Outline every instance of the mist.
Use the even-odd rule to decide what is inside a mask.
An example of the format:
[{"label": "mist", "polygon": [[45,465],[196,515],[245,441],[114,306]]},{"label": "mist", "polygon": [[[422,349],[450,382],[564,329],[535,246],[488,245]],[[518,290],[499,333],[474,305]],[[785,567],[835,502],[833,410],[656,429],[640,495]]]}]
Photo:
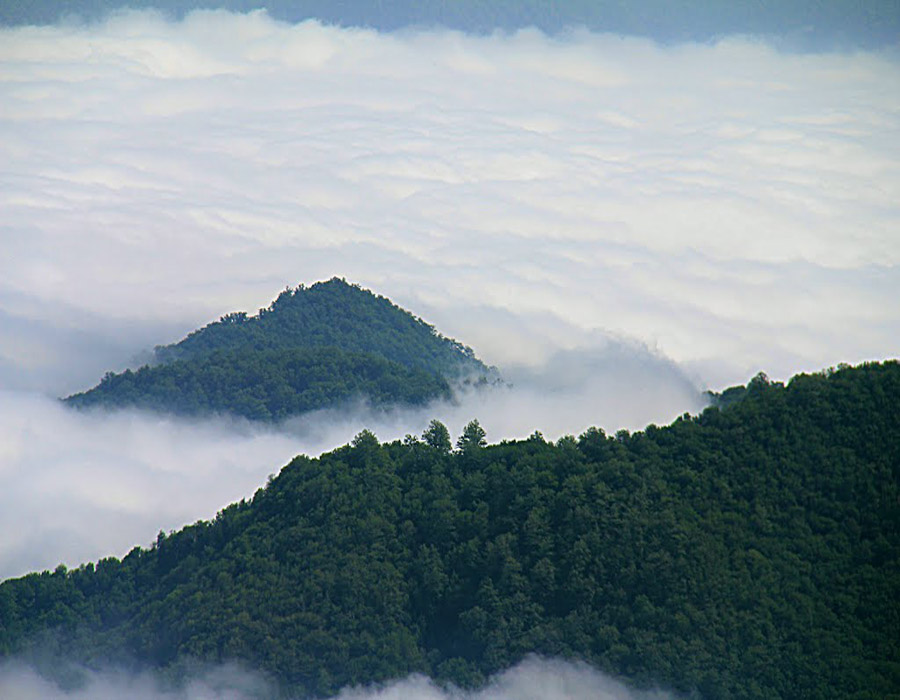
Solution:
[{"label": "mist", "polygon": [[[44,325],[5,330],[6,379],[36,354],[15,349],[52,345],[59,327],[81,314],[120,325],[118,366],[135,352],[128,340],[146,329],[193,329],[227,312],[264,307],[283,288],[340,275],[389,297],[464,342],[492,365],[541,362],[554,352],[588,345],[595,334],[635,340],[688,369],[713,388],[744,381],[761,369],[774,376],[881,357],[900,346],[900,239],[897,235],[900,177],[898,56],[890,50],[793,54],[746,36],[663,46],[649,40],[577,31],[551,38],[533,30],[479,37],[441,30],[391,33],[274,21],[261,11],[246,15],[206,11],[173,23],[154,13],[122,12],[96,24],[0,29],[0,204],[3,208],[0,310]],[[47,387],[47,375],[69,390],[62,367],[82,367],[114,338],[107,333],[43,358],[43,373],[18,378],[17,387]],[[153,344],[178,340],[174,331]]]},{"label": "mist", "polygon": [[[251,494],[296,453],[320,454],[368,427],[383,441],[421,432],[432,417],[444,421],[454,436],[477,417],[493,441],[542,432],[549,440],[590,426],[636,429],[702,408],[701,390],[744,382],[760,370],[782,380],[799,371],[888,357],[900,346],[900,107],[900,59],[892,49],[793,54],[752,36],[661,45],[647,39],[574,31],[550,37],[532,29],[477,37],[444,30],[385,33],[217,11],[192,13],[175,22],[151,12],[120,12],[98,23],[0,29],[0,410],[0,578],[122,553]],[[285,288],[338,275],[387,296],[499,367],[512,386],[415,411],[374,414],[362,404],[310,415],[273,428],[220,418],[197,421],[127,411],[72,413],[54,398],[95,384],[103,372],[141,363],[142,353],[234,310],[256,311]]]},{"label": "mist", "polygon": [[636,430],[651,422],[666,423],[687,410],[696,411],[704,405],[701,393],[678,368],[642,348],[630,348],[611,342],[606,347],[555,357],[543,367],[510,372],[509,383],[487,391],[461,390],[457,400],[416,409],[374,410],[362,401],[307,414],[278,425],[262,425],[222,416],[202,420],[137,411],[72,410],[54,399],[23,392],[0,391],[0,580],[63,564],[72,567],[107,556],[123,557],[133,546],[150,546],[160,529],[166,532],[214,515],[229,503],[248,498],[296,454],[316,455],[347,443],[363,429],[370,429],[383,441],[401,439],[407,434],[420,435],[433,417],[445,422],[455,439],[470,420],[479,418],[491,441],[526,437],[539,429],[547,440],[578,433],[595,424],[613,432],[621,428]]},{"label": "mist", "polygon": [[673,700],[673,695],[660,690],[646,691],[635,690],[585,664],[537,657],[529,657],[516,666],[491,678],[483,689],[471,693],[452,688],[448,690],[439,688],[427,678],[416,676],[375,689],[370,688],[345,690],[338,695],[339,700],[398,700],[402,699],[421,700],[583,700],[590,697],[599,700]]},{"label": "mist", "polygon": [[[588,697],[597,700],[670,700],[673,696],[662,691],[646,691],[634,690],[585,664],[533,657],[529,657],[514,667],[491,678],[482,690],[468,692],[453,688],[440,688],[427,677],[415,675],[380,686],[344,689],[336,696],[340,700],[583,700]],[[76,688],[64,690],[53,682],[42,677],[27,665],[20,662],[0,663],[0,696],[20,700],[111,700],[126,697],[137,700],[260,700],[274,696],[272,687],[258,674],[233,666],[214,667],[197,674],[178,689],[167,688],[150,673],[132,674],[121,672],[82,671]]]}]

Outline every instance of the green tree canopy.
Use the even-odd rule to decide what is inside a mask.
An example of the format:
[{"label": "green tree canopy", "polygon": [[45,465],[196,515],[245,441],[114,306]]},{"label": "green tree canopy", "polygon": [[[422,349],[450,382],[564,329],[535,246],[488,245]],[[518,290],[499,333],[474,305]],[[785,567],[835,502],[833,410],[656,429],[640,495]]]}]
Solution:
[{"label": "green tree canopy", "polygon": [[477,419],[472,419],[464,428],[462,433],[457,441],[457,448],[464,452],[473,450],[487,446],[486,433],[479,423]]},{"label": "green tree canopy", "polygon": [[451,449],[451,441],[449,431],[445,425],[437,420],[432,420],[422,436],[425,443],[431,447],[441,452],[448,453]]},{"label": "green tree canopy", "polygon": [[434,400],[451,398],[456,383],[497,381],[497,371],[482,364],[470,348],[440,335],[433,327],[382,297],[337,278],[310,286],[284,290],[272,304],[252,317],[241,311],[228,314],[174,344],[155,348],[157,363],[117,374],[108,372],[96,387],[64,399],[71,406],[135,407],[184,414],[230,413],[254,420],[277,421],[311,410],[339,407],[358,398],[380,408],[395,405],[422,405]]},{"label": "green tree canopy", "polygon": [[900,695],[900,366],[887,362],[794,377],[789,383],[755,380],[738,401],[659,427],[607,436],[600,428],[550,443],[541,436],[480,447],[485,434],[475,420],[467,426],[464,450],[449,452],[447,431],[433,421],[423,438],[381,444],[365,430],[348,445],[314,459],[298,456],[249,500],[228,506],[214,518],[157,538],[153,546],[72,569],[61,568],[0,583],[0,655],[14,655],[66,675],[75,663],[89,666],[142,663],[162,669],[172,678],[192,662],[239,661],[279,678],[286,695],[332,694],[345,685],[383,681],[417,671],[471,686],[531,653],[583,660],[641,686],[661,686],[694,698],[886,698]]}]

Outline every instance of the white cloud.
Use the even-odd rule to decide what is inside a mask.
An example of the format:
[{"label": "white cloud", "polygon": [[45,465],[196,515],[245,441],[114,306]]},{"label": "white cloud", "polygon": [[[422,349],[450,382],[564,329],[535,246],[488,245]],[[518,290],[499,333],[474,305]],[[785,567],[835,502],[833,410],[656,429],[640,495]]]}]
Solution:
[{"label": "white cloud", "polygon": [[[889,356],[900,346],[900,60],[892,53],[789,54],[748,38],[662,47],[647,40],[581,33],[551,39],[533,31],[477,38],[451,32],[378,32],[272,21],[263,13],[198,12],[177,23],[149,13],[124,13],[98,25],[0,28],[0,384],[0,533],[0,576],[118,553],[247,495],[295,452],[319,453],[369,426],[384,440],[420,431],[431,417],[442,418],[454,433],[476,416],[492,438],[577,433],[589,424],[635,428],[698,408],[694,385],[727,386],[763,370],[780,379],[800,370]],[[414,312],[508,371],[517,388],[421,412],[381,416],[329,413],[299,421],[288,435],[216,423],[189,424],[135,414],[73,415],[29,391],[60,395],[91,385],[106,368],[120,369],[143,348],[170,341],[228,311],[264,307],[281,288],[335,276],[362,283]]]},{"label": "white cloud", "polygon": [[[667,700],[673,696],[662,691],[642,691],[633,689],[585,664],[529,657],[517,665],[495,676],[480,690],[468,692],[453,688],[440,688],[425,676],[415,675],[378,687],[345,689],[337,696],[339,700],[581,700],[588,698],[599,700]],[[109,700],[126,697],[138,700],[254,700],[272,695],[270,687],[257,674],[230,666],[209,669],[186,682],[183,688],[165,688],[150,673],[136,674],[85,671],[78,687],[66,691],[39,675],[25,664],[8,662],[0,666],[0,696],[17,700]]]},{"label": "white cloud", "polygon": [[491,440],[526,437],[539,428],[548,439],[579,433],[591,425],[603,426],[612,432],[622,427],[637,429],[651,422],[666,423],[685,411],[701,408],[701,395],[678,368],[642,348],[609,341],[591,351],[572,351],[551,357],[544,367],[511,372],[515,385],[481,393],[463,393],[459,402],[435,404],[424,409],[376,413],[360,404],[310,414],[279,427],[266,427],[224,418],[196,421],[132,411],[74,411],[54,400],[31,393],[0,390],[0,580],[63,563],[70,567],[111,555],[121,557],[135,545],[149,546],[160,529],[168,531],[213,515],[224,506],[251,494],[296,454],[316,455],[348,442],[364,428],[373,430],[383,442],[422,433],[432,418],[442,419],[455,436],[472,418],[479,418]]},{"label": "white cloud", "polygon": [[[255,309],[285,285],[342,275],[392,297],[474,345],[479,332],[466,322],[468,310],[487,307],[519,316],[552,315],[581,333],[604,331],[648,342],[680,363],[721,368],[727,381],[739,381],[761,366],[774,375],[886,355],[898,346],[900,275],[900,147],[896,139],[900,78],[897,57],[889,53],[788,54],[748,38],[662,47],[647,40],[581,33],[553,39],[532,31],[478,38],[450,32],[383,34],[365,30],[273,22],[263,13],[198,12],[175,24],[150,13],[124,13],[98,25],[0,30],[0,141],[4,255],[0,262],[0,309],[22,294],[48,309],[63,300],[82,311],[113,318],[163,321],[190,327],[233,309]],[[494,344],[483,352],[494,364],[523,359],[520,349]]]},{"label": "white cloud", "polygon": [[296,438],[237,423],[213,422],[197,424],[133,412],[108,414],[72,411],[50,399],[18,392],[0,392],[0,569],[0,579],[65,563],[70,566],[109,555],[121,556],[138,543],[147,547],[160,529],[173,529],[203,517],[210,517],[227,504],[249,495],[300,450]]},{"label": "white cloud", "polygon": [[272,696],[272,687],[257,674],[234,666],[223,666],[208,669],[185,682],[184,687],[172,688],[149,672],[135,674],[122,671],[98,672],[72,668],[72,676],[65,688],[38,673],[26,664],[15,661],[0,662],[0,697],[16,700],[118,700],[123,697],[132,700],[258,700]]},{"label": "white cloud", "polygon": [[391,683],[379,688],[344,689],[338,696],[338,700],[584,700],[589,697],[598,700],[669,700],[673,696],[661,690],[642,691],[633,689],[585,664],[530,656],[514,667],[492,677],[483,689],[469,692],[462,691],[455,688],[443,689],[437,686],[428,678],[415,675],[401,681]]}]

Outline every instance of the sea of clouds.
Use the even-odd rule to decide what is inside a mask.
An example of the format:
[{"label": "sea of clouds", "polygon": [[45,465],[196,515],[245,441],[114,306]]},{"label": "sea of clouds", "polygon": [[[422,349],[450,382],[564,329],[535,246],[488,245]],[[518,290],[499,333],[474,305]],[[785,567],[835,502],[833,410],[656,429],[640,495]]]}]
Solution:
[{"label": "sea of clouds", "polygon": [[[753,36],[662,46],[647,40],[578,31],[550,38],[535,31],[477,37],[445,31],[391,33],[272,21],[265,13],[196,12],[175,23],[153,13],[124,12],[99,23],[0,29],[0,578],[125,552],[247,496],[297,453],[318,454],[370,427],[383,441],[421,432],[431,418],[441,418],[455,436],[470,418],[479,418],[492,441],[542,432],[551,439],[592,426],[634,429],[703,407],[702,390],[743,382],[761,369],[775,377],[896,354],[900,341],[900,64],[896,50],[791,54]],[[228,419],[188,421],[131,411],[74,413],[54,398],[94,385],[104,371],[139,364],[153,345],[168,343],[229,311],[265,307],[281,289],[338,275],[389,297],[499,366],[512,385],[415,412],[374,413],[359,404],[267,428]],[[417,676],[382,689],[346,690],[343,698],[639,698],[588,668],[532,659],[475,695],[441,690]],[[163,694],[145,677],[97,675],[71,697],[251,698],[254,690],[202,678],[180,695]],[[0,673],[0,697],[64,697],[26,667],[7,665]]]},{"label": "sea of clouds", "polygon": [[[372,288],[467,343],[493,364],[538,363],[557,349],[589,348],[598,336],[633,338],[690,370],[700,383],[716,386],[744,381],[762,368],[773,376],[885,356],[900,347],[900,234],[900,73],[897,52],[784,53],[762,39],[726,37],[715,43],[660,46],[650,40],[579,32],[551,38],[534,31],[476,37],[448,31],[394,33],[272,21],[265,13],[196,12],[175,23],[152,13],[126,12],[99,24],[0,28],[0,240],[0,381],[50,390],[44,377],[54,375],[57,392],[91,385],[97,377],[97,354],[118,343],[120,366],[153,330],[187,331],[228,311],[264,307],[283,287],[339,276]],[[64,349],[46,341],[76,339]]]}]

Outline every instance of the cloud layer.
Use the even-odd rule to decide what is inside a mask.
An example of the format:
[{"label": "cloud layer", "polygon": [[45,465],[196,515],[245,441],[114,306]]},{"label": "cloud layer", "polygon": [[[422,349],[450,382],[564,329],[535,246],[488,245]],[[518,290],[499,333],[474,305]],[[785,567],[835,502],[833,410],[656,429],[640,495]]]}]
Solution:
[{"label": "cloud layer", "polygon": [[[393,34],[273,21],[262,13],[199,12],[173,24],[151,14],[119,14],[101,25],[0,29],[0,138],[3,256],[0,260],[0,310],[58,324],[58,306],[104,319],[190,328],[230,310],[264,306],[283,286],[341,275],[383,293],[473,346],[492,363],[535,362],[556,349],[578,347],[598,333],[635,338],[698,370],[709,383],[741,381],[760,368],[777,377],[802,369],[883,356],[899,347],[900,167],[898,56],[888,53],[790,55],[749,39],[661,47],[645,40],[579,33],[552,39],[534,32],[476,38],[449,32]],[[7,363],[25,362],[16,336],[4,344]],[[491,320],[497,314],[509,322],[498,331]],[[29,356],[49,368],[58,360]]]},{"label": "cloud layer", "polygon": [[[773,376],[895,354],[900,340],[900,59],[890,51],[793,55],[746,37],[663,47],[646,40],[582,32],[552,38],[530,31],[477,38],[447,31],[394,33],[275,22],[263,13],[199,12],[173,23],[151,13],[122,13],[100,24],[0,29],[0,519],[0,576],[118,553],[248,495],[296,452],[316,453],[347,441],[365,426],[385,440],[420,431],[435,416],[455,432],[476,416],[494,440],[541,431],[550,438],[596,425],[634,428],[699,408],[697,388],[741,383],[761,369]],[[171,341],[228,311],[265,307],[281,288],[342,275],[393,299],[502,367],[516,387],[415,413],[372,416],[363,409],[309,416],[279,433],[221,421],[187,423],[138,414],[70,414],[46,398],[89,387],[105,369],[121,369],[146,348]]]},{"label": "cloud layer", "polygon": [[111,414],[74,412],[45,397],[0,391],[0,579],[64,563],[68,566],[110,555],[121,556],[137,544],[149,545],[156,533],[210,516],[229,503],[249,496],[298,451],[297,440],[281,434],[254,429],[242,423],[213,422],[196,424],[131,412]]},{"label": "cloud layer", "polygon": [[[661,691],[640,691],[634,690],[584,664],[532,657],[496,676],[481,691],[467,692],[452,688],[442,689],[425,677],[416,675],[376,688],[347,688],[337,696],[339,700],[583,700],[588,697],[597,700],[669,700],[672,696]],[[0,666],[0,696],[23,700],[109,700],[126,697],[136,700],[255,700],[271,696],[267,684],[255,674],[228,666],[211,669],[189,681],[182,690],[163,689],[150,674],[135,675],[109,672],[105,673],[85,672],[80,687],[66,692],[25,665],[8,663]]]},{"label": "cloud layer", "polygon": [[482,690],[471,692],[437,688],[429,679],[416,675],[378,689],[348,689],[339,694],[339,700],[581,700],[588,698],[599,700],[670,700],[672,696],[662,691],[640,691],[632,689],[584,664],[530,657],[514,667],[492,678]]},{"label": "cloud layer", "polygon": [[421,434],[432,417],[444,421],[455,437],[472,418],[479,418],[492,440],[526,437],[539,428],[549,440],[599,424],[611,431],[670,421],[682,412],[702,407],[701,395],[677,367],[643,350],[611,344],[582,357],[574,352],[558,356],[541,371],[531,369],[515,374],[516,385],[484,393],[463,393],[459,402],[436,404],[418,411],[375,412],[360,404],[312,414],[273,428],[225,418],[195,421],[131,411],[72,411],[56,401],[32,393],[0,391],[0,580],[63,564],[72,567],[110,555],[121,557],[135,545],[149,546],[160,529],[168,531],[213,515],[227,504],[250,496],[297,453],[314,455],[349,442],[363,427],[374,431],[381,440],[401,439],[406,433]]}]

